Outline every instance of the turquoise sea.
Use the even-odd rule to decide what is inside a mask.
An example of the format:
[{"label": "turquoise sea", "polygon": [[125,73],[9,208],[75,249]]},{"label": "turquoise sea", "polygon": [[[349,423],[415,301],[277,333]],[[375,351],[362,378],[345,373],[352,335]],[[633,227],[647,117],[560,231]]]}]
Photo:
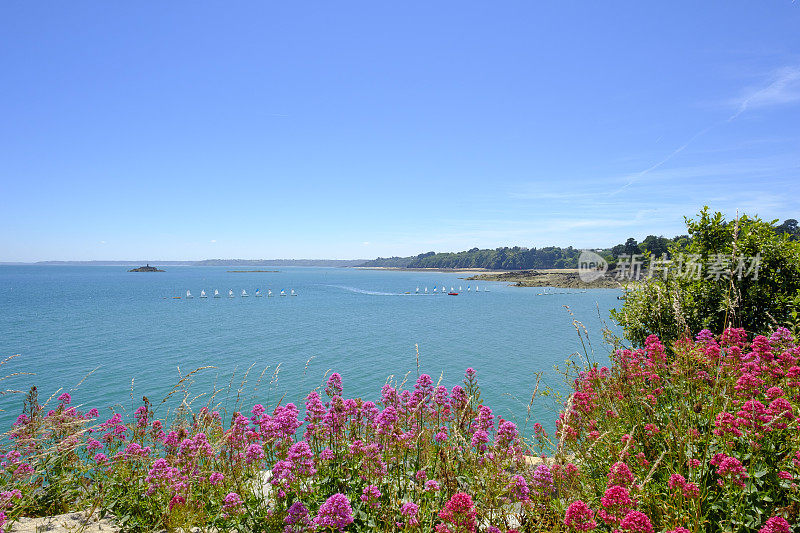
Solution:
[{"label": "turquoise sea", "polygon": [[[157,405],[181,378],[198,367],[212,366],[193,375],[190,390],[193,407],[206,403],[215,389],[220,389],[212,401],[231,412],[238,396],[247,409],[255,403],[296,402],[300,408],[307,392],[322,383],[327,371],[342,373],[346,396],[375,400],[387,377],[417,379],[417,344],[420,370],[449,387],[460,382],[467,367],[476,368],[485,401],[499,415],[523,423],[535,382],[534,373],[545,372],[543,383],[564,391],[563,379],[553,369],[581,347],[572,320],[581,320],[589,332],[596,359],[605,361],[609,354],[600,334],[620,291],[519,288],[496,282],[478,282],[481,292],[465,291],[476,283],[458,278],[464,274],[361,270],[345,268],[274,267],[276,273],[230,273],[226,267],[167,267],[164,273],[127,273],[127,267],[39,266],[0,266],[0,356],[21,355],[0,368],[0,377],[17,372],[32,372],[4,380],[0,388],[26,391],[36,384],[42,402],[59,390],[72,392],[74,403],[101,408],[116,404],[129,411],[139,405],[144,394]],[[22,409],[22,394],[0,395],[0,422],[4,432]],[[551,426],[557,414],[551,401],[535,403],[532,418]],[[459,296],[403,294],[435,287],[463,287]],[[223,298],[197,298],[202,288],[210,295],[218,288]],[[257,288],[273,290],[273,298],[252,296]],[[280,289],[297,291],[297,297],[278,297]],[[162,409],[185,393],[178,390]],[[251,295],[247,298],[239,297],[243,288]],[[241,380],[252,365],[245,386]],[[195,298],[185,299],[187,288]],[[229,288],[237,297],[227,298]]]}]

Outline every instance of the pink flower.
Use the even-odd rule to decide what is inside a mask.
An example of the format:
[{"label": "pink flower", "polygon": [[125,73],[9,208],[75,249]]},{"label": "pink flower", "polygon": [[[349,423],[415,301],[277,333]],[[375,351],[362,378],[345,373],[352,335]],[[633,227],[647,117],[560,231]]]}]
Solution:
[{"label": "pink flower", "polygon": [[791,528],[787,521],[783,517],[776,516],[767,520],[763,527],[759,531],[759,533],[791,533]]},{"label": "pink flower", "polygon": [[243,505],[243,500],[238,494],[234,492],[230,492],[225,496],[223,503],[223,512],[230,514],[238,514],[244,512]]},{"label": "pink flower", "polygon": [[436,492],[440,490],[440,486],[438,482],[435,480],[429,480],[425,482],[425,491],[428,492]]},{"label": "pink flower", "polygon": [[598,517],[609,525],[618,524],[621,520],[631,509],[634,505],[627,488],[617,485],[607,488],[601,500],[601,504],[603,508],[598,513]]},{"label": "pink flower", "polygon": [[608,476],[608,481],[609,485],[618,485],[627,487],[634,483],[634,477],[626,463],[622,462],[617,462],[611,466]]},{"label": "pink flower", "polygon": [[443,528],[437,527],[437,531],[449,531],[452,533],[475,533],[476,529],[476,514],[471,496],[463,492],[458,492],[451,497],[439,514],[439,518],[444,521]]},{"label": "pink flower", "polygon": [[419,510],[419,506],[412,502],[407,502],[402,505],[401,510],[401,514],[406,517],[406,521],[409,526],[415,526],[419,524],[417,516]]},{"label": "pink flower", "polygon": [[328,527],[342,531],[348,525],[354,521],[352,514],[352,509],[349,501],[344,494],[338,493],[331,496],[322,504],[317,515],[313,520],[316,525],[323,527]]},{"label": "pink flower", "polygon": [[308,510],[302,502],[296,501],[289,507],[287,517],[283,520],[287,525],[283,533],[304,533],[313,530],[311,521]]},{"label": "pink flower", "polygon": [[340,396],[343,392],[342,379],[340,373],[332,373],[327,381],[327,385],[325,390],[326,394],[330,397],[336,396]]},{"label": "pink flower", "polygon": [[[738,459],[727,455],[723,453],[717,453],[709,463],[717,467],[717,472],[720,477],[727,479],[732,483],[741,488],[746,487],[743,480],[749,478],[746,470]],[[724,484],[721,479],[717,481],[721,487]]]},{"label": "pink flower", "polygon": [[70,394],[65,392],[58,397],[58,401],[65,405],[67,405],[71,403],[71,396]]},{"label": "pink flower", "polygon": [[570,504],[565,514],[564,523],[565,526],[583,532],[592,530],[596,528],[597,524],[594,518],[594,513],[582,500],[576,500]]},{"label": "pink flower", "polygon": [[637,511],[630,511],[623,519],[620,525],[621,529],[628,531],[631,533],[653,533],[654,529],[650,520],[644,513]]},{"label": "pink flower", "polygon": [[360,499],[371,507],[376,508],[380,507],[380,503],[379,499],[382,495],[380,491],[377,486],[373,485],[369,485],[363,489],[361,498]]}]

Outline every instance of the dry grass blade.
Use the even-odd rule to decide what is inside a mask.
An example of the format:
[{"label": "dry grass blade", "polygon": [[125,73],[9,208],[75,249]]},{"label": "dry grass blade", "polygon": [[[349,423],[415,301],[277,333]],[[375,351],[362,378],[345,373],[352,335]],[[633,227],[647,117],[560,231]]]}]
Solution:
[{"label": "dry grass blade", "polygon": [[[200,371],[212,368],[217,368],[214,366],[203,366],[196,369],[192,371],[184,377],[180,379],[180,381],[174,385],[171,391],[161,400],[160,405],[168,401],[171,396],[176,392],[181,389],[183,385],[191,376]],[[179,376],[180,374],[180,368],[178,367]]]}]

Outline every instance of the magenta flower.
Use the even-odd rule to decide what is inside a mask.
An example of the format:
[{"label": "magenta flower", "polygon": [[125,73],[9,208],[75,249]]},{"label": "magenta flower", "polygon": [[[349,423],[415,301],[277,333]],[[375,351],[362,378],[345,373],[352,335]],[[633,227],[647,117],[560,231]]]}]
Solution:
[{"label": "magenta flower", "polygon": [[440,486],[438,482],[435,480],[429,480],[425,482],[425,491],[428,492],[436,492],[440,490]]},{"label": "magenta flower", "polygon": [[476,512],[474,509],[474,504],[470,495],[463,492],[458,492],[451,497],[439,514],[439,518],[445,523],[445,529],[449,531],[448,525],[453,527],[453,533],[475,533],[476,529]]},{"label": "magenta flower", "polygon": [[329,377],[327,381],[325,392],[330,397],[341,396],[343,390],[342,379],[340,373],[332,373]]},{"label": "magenta flower", "polygon": [[627,464],[623,462],[617,462],[611,466],[608,476],[608,481],[609,485],[618,485],[628,487],[633,484],[634,477]]},{"label": "magenta flower", "polygon": [[401,509],[401,513],[406,519],[407,525],[411,526],[415,526],[419,524],[417,516],[419,510],[419,506],[412,502],[407,502],[402,505]]},{"label": "magenta flower", "polygon": [[284,521],[287,525],[284,529],[284,533],[304,533],[311,530],[312,522],[308,510],[302,502],[296,500],[290,507],[287,515]]},{"label": "magenta flower", "polygon": [[328,527],[342,531],[348,525],[354,521],[352,514],[352,509],[349,501],[344,494],[338,493],[329,497],[321,506],[318,513],[313,522],[319,526],[323,527]]},{"label": "magenta flower", "polygon": [[228,514],[238,514],[244,512],[243,505],[243,500],[238,494],[234,492],[230,492],[225,496],[223,503],[223,511]]},{"label": "magenta flower", "polygon": [[581,500],[576,500],[570,504],[565,514],[564,525],[569,528],[579,531],[584,532],[592,530],[596,528],[597,524],[594,518],[594,512]]},{"label": "magenta flower", "polygon": [[759,533],[791,533],[791,528],[788,522],[784,518],[776,516],[767,520],[763,527],[759,531]]},{"label": "magenta flower", "polygon": [[623,519],[620,526],[624,531],[632,533],[653,533],[654,529],[650,520],[644,513],[637,511],[629,511]]},{"label": "magenta flower", "polygon": [[65,392],[58,397],[58,401],[63,404],[67,405],[71,403],[71,396],[70,394]]},{"label": "magenta flower", "polygon": [[382,495],[380,491],[377,486],[373,485],[369,485],[363,489],[360,499],[371,507],[376,508],[380,507],[380,503],[379,499]]}]

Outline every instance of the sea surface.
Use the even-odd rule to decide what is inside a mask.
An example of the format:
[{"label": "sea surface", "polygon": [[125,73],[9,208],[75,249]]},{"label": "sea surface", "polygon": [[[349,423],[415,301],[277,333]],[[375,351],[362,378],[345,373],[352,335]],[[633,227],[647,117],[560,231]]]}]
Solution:
[{"label": "sea surface", "polygon": [[[604,325],[619,333],[607,316],[621,291],[520,288],[497,282],[477,282],[458,279],[465,274],[365,270],[346,268],[269,267],[280,272],[233,273],[224,267],[168,267],[164,273],[128,273],[127,267],[71,266],[0,266],[0,357],[20,355],[0,367],[0,377],[22,371],[33,375],[14,375],[0,383],[0,389],[26,390],[36,384],[42,404],[54,394],[69,391],[75,404],[103,409],[113,405],[132,413],[145,394],[164,414],[184,399],[195,410],[208,403],[227,413],[259,403],[294,402],[302,409],[304,396],[334,370],[343,376],[345,396],[377,400],[381,386],[391,377],[412,387],[419,370],[450,388],[461,381],[466,367],[476,368],[484,402],[505,418],[530,425],[537,420],[552,428],[558,403],[552,398],[541,398],[528,408],[538,372],[544,374],[539,388],[566,392],[564,378],[554,369],[575,353],[584,351],[572,321],[580,320],[590,334],[592,357],[604,363],[610,353],[601,336]],[[5,431],[22,410],[22,394],[0,394],[0,432]],[[459,296],[414,294],[436,286],[460,289]],[[162,401],[190,371],[211,366],[189,376],[162,405]],[[297,297],[278,295],[281,290],[296,290]],[[210,297],[217,288],[223,298]],[[198,298],[202,288],[210,298]],[[258,287],[265,296],[253,296]],[[185,299],[187,289],[195,298]],[[275,296],[265,297],[269,287]],[[243,288],[251,295],[242,299]]]}]

